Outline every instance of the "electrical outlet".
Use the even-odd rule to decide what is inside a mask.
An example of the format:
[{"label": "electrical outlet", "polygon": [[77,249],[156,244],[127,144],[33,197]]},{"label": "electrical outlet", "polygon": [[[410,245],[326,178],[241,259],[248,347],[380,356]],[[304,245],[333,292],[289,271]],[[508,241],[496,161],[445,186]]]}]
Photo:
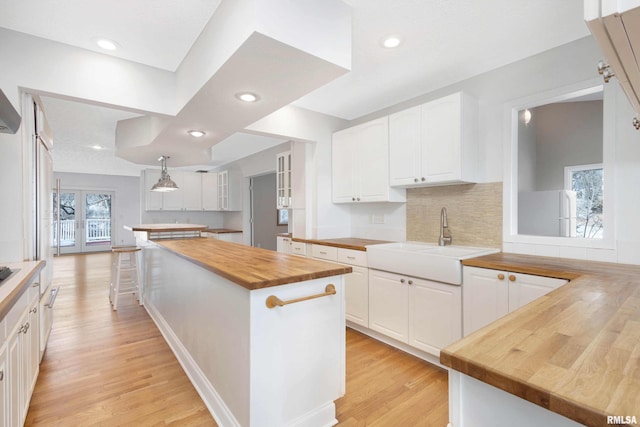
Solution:
[{"label": "electrical outlet", "polygon": [[383,224],[385,223],[384,214],[371,214],[369,217],[369,223],[372,224]]}]

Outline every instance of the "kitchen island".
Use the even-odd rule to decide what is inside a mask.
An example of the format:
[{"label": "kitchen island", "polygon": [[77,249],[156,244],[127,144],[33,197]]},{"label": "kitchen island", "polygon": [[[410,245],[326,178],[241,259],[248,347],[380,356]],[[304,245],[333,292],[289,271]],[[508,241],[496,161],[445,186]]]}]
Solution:
[{"label": "kitchen island", "polygon": [[609,424],[636,424],[640,419],[640,268],[636,266],[501,253],[462,261],[467,266],[567,279],[569,283],[496,321],[442,350],[440,358],[442,364],[451,368],[449,379],[451,425],[458,427],[481,426],[603,426]]},{"label": "kitchen island", "polygon": [[149,240],[143,243],[143,264],[145,268],[144,301],[147,309],[220,426],[326,426],[336,424],[334,401],[345,393],[345,329],[343,275],[351,271],[350,267],[207,238]]}]

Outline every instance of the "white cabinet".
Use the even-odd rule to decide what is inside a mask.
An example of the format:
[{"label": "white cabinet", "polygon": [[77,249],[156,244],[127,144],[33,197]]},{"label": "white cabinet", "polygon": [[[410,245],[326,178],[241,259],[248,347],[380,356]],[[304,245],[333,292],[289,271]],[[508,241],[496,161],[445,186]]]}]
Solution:
[{"label": "white cabinet", "polygon": [[369,327],[374,330],[399,341],[408,343],[409,291],[406,278],[396,274],[370,269],[369,274]]},{"label": "white cabinet", "polygon": [[38,307],[39,287],[29,287],[11,309],[2,321],[2,331],[6,326],[6,332],[0,344],[0,369],[2,373],[0,381],[0,394],[3,398],[1,403],[0,426],[7,426],[22,425],[26,417],[30,400],[39,370],[39,316]]},{"label": "white cabinet", "polygon": [[242,200],[241,177],[236,171],[225,170],[218,172],[217,183],[218,210],[223,211],[238,211],[242,209]]},{"label": "white cabinet", "polygon": [[158,192],[150,191],[153,185],[157,183],[161,175],[161,171],[158,169],[148,169],[143,172],[143,178],[144,186],[142,190],[145,195],[145,210],[150,211],[159,210],[163,210],[163,192]]},{"label": "white cabinet", "polygon": [[277,236],[277,252],[284,253],[291,253],[291,238],[289,237],[281,236]]},{"label": "white cabinet", "polygon": [[356,250],[329,246],[317,244],[311,244],[310,252],[311,257],[328,261],[337,262],[352,266],[352,273],[344,275],[345,285],[345,319],[353,323],[365,327],[369,327],[369,272],[366,251]]},{"label": "white cabinet", "polygon": [[241,210],[242,201],[241,194],[241,178],[239,174],[226,171],[205,173],[173,171],[171,175],[172,180],[178,185],[179,190],[168,192],[154,192],[149,190],[157,182],[160,176],[160,170],[150,169],[143,171],[145,200],[145,210],[150,211],[156,210],[177,211],[212,211]]},{"label": "white cabinet", "polygon": [[406,202],[406,194],[404,190],[390,188],[389,183],[389,147],[388,116],[334,133],[332,141],[332,199],[334,203],[373,202]]},{"label": "white cabinet", "polygon": [[441,349],[462,338],[462,293],[460,287],[422,279],[408,279],[409,287],[409,345],[434,355],[438,356]]},{"label": "white cabinet", "polygon": [[[8,353],[6,340],[3,339],[3,343],[0,347],[0,427],[10,426],[9,418],[10,410],[9,399],[11,391],[9,387],[8,374]],[[4,329],[4,324],[0,324],[2,329]]]},{"label": "white cabinet", "polygon": [[390,186],[413,187],[451,184],[463,182],[476,182],[477,162],[477,126],[478,114],[477,101],[468,95],[460,92],[393,114],[389,116],[389,154]]},{"label": "white cabinet", "polygon": [[301,256],[306,257],[308,252],[308,248],[309,244],[303,242],[291,241],[291,247],[290,245],[291,250],[291,254],[297,255]]},{"label": "white cabinet", "polygon": [[518,273],[473,267],[463,267],[463,317],[464,321],[463,328],[465,336],[542,296],[569,282],[566,280]]},{"label": "white cabinet", "polygon": [[[182,175],[182,210],[192,211],[203,210],[202,189],[202,181],[203,173],[191,172],[184,172]],[[179,190],[173,193],[179,192]]]},{"label": "white cabinet", "polygon": [[202,209],[205,211],[218,211],[217,180],[217,173],[203,173],[201,177],[202,203]]},{"label": "white cabinet", "polygon": [[462,334],[462,297],[460,287],[412,277],[370,269],[369,274],[369,322],[370,328],[394,339],[438,357],[441,349],[461,338]]},{"label": "white cabinet", "polygon": [[276,205],[277,209],[287,209],[292,207],[292,153],[290,151],[277,154],[276,167]]}]

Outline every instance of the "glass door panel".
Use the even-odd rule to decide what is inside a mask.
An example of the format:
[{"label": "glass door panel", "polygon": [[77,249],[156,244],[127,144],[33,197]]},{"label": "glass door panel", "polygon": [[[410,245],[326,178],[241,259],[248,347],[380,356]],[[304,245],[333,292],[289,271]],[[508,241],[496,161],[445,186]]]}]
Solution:
[{"label": "glass door panel", "polygon": [[83,217],[81,226],[83,230],[82,252],[110,250],[112,243],[112,234],[111,230],[112,220],[112,192],[82,192],[83,206]]},{"label": "glass door panel", "polygon": [[[54,245],[57,245],[57,239],[60,238],[60,253],[73,253],[110,250],[113,240],[112,233],[113,211],[112,213],[113,192],[102,191],[61,190],[59,204],[56,191],[53,195],[53,210],[54,216],[53,239]],[[60,213],[60,224],[57,223],[58,209]]]}]

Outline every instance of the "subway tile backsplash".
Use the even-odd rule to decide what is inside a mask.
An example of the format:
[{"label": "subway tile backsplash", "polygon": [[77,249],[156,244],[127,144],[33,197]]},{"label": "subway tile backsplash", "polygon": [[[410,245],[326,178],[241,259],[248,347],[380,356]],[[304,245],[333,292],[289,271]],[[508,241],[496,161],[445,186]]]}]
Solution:
[{"label": "subway tile backsplash", "polygon": [[453,244],[460,245],[502,248],[502,182],[490,183],[468,184],[407,189],[407,240],[437,243],[439,235],[441,207],[447,207],[448,223],[449,229],[453,237]]}]

